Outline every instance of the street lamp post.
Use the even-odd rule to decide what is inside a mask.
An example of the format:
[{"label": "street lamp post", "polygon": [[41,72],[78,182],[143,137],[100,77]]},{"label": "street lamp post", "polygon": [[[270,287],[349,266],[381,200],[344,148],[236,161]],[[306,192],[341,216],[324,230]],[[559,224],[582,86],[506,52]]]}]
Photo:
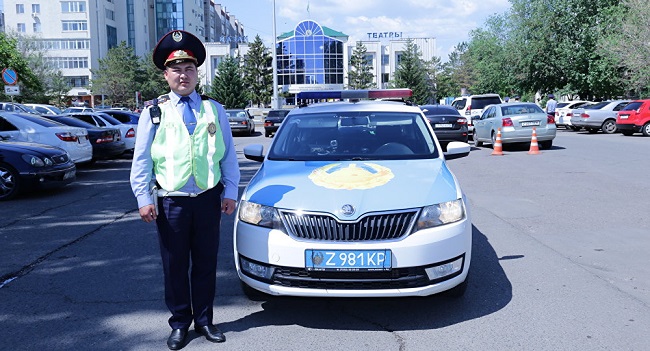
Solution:
[{"label": "street lamp post", "polygon": [[277,46],[276,23],[276,15],[275,10],[276,12],[275,0],[273,2],[273,44],[272,61],[273,83],[273,94],[271,106],[274,110],[279,108],[278,88],[277,65]]}]

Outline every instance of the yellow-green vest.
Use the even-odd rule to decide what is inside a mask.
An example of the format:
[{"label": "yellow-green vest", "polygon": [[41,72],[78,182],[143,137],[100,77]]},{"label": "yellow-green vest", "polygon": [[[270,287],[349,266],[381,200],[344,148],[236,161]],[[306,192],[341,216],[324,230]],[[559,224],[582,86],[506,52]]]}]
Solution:
[{"label": "yellow-green vest", "polygon": [[194,176],[197,186],[204,190],[211,189],[219,183],[221,176],[219,163],[225,154],[225,146],[216,108],[209,100],[203,100],[194,131],[191,136],[184,123],[183,118],[170,100],[159,105],[161,109],[161,120],[156,132],[151,149],[151,154],[157,181],[161,188],[168,191],[177,191],[186,184],[192,174]]}]

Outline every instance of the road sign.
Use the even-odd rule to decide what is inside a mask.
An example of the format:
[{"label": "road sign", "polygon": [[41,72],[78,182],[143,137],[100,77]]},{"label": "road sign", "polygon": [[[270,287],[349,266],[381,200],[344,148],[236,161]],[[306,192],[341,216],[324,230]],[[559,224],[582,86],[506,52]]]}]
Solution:
[{"label": "road sign", "polygon": [[14,85],[17,83],[18,79],[17,73],[12,69],[8,68],[4,68],[2,72],[2,78],[5,84],[10,85]]},{"label": "road sign", "polygon": [[20,95],[20,90],[19,86],[7,85],[5,85],[5,94],[8,95]]}]

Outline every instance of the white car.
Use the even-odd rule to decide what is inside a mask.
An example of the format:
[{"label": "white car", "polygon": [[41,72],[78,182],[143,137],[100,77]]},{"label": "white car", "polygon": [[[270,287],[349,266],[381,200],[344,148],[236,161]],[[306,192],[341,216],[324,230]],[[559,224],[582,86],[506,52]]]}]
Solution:
[{"label": "white car", "polygon": [[42,104],[28,103],[23,105],[30,107],[38,112],[42,114],[57,115],[64,113],[57,107],[52,105],[46,104]]},{"label": "white car", "polygon": [[470,155],[470,144],[450,141],[444,154],[434,132],[420,108],[404,102],[357,100],[363,98],[409,97],[412,92],[406,89],[301,92],[297,96],[298,100],[333,99],[353,99],[349,101],[318,103],[290,110],[276,134],[265,157],[262,145],[249,145],[244,148],[245,157],[263,163],[243,192],[234,224],[234,249],[235,265],[245,293],[250,296],[260,292],[274,295],[340,297],[378,297],[423,296],[444,292],[460,297],[465,292],[472,253],[472,225],[467,200],[456,178],[447,165],[446,160]]},{"label": "white car", "polygon": [[83,113],[71,113],[66,115],[74,117],[99,127],[110,127],[119,128],[121,135],[126,147],[126,152],[132,152],[135,147],[137,125],[123,123],[109,115],[101,112],[87,112]]},{"label": "white car", "polygon": [[571,118],[573,114],[574,109],[579,108],[593,103],[589,101],[584,101],[580,100],[576,101],[558,102],[555,112],[555,123],[557,127],[561,126],[569,129],[573,127],[571,123]]},{"label": "white car", "polygon": [[88,162],[92,160],[93,150],[89,139],[87,130],[83,128],[68,126],[37,115],[0,112],[0,135],[7,140],[11,141],[34,142],[58,147],[65,150],[69,154],[72,161],[76,163]]}]

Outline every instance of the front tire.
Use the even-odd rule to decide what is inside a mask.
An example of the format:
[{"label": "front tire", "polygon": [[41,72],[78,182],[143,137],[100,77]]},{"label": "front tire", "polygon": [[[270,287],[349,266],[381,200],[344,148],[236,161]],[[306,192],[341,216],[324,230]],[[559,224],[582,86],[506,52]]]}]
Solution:
[{"label": "front tire", "polygon": [[18,171],[9,165],[4,163],[0,163],[0,201],[13,199],[19,192],[21,187],[21,185]]},{"label": "front tire", "polygon": [[569,127],[574,131],[580,131],[581,129],[581,127],[571,126]]},{"label": "front tire", "polygon": [[477,146],[477,148],[482,146],[483,144],[483,142],[478,140],[478,138],[474,132],[472,138],[473,144],[476,148]]}]

